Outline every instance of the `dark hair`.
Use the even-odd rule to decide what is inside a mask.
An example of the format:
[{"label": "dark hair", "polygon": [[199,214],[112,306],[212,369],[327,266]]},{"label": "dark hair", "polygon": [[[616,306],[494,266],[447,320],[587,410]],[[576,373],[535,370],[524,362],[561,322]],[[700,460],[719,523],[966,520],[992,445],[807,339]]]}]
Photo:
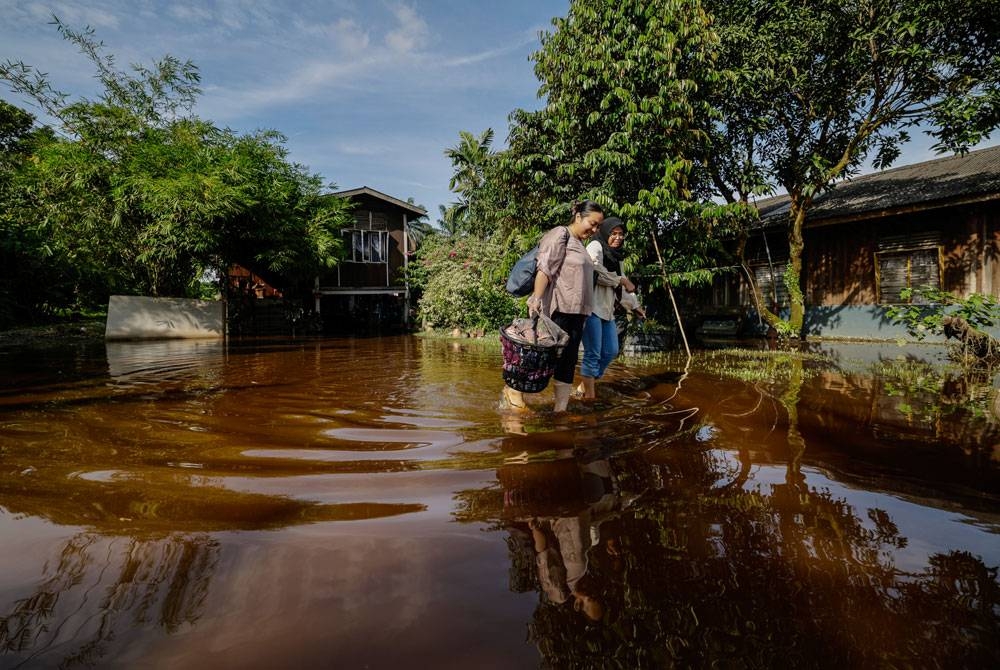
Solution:
[{"label": "dark hair", "polygon": [[574,201],[571,206],[570,212],[571,216],[575,218],[576,215],[586,216],[592,213],[604,213],[603,208],[597,203],[591,200],[584,200],[582,201]]}]

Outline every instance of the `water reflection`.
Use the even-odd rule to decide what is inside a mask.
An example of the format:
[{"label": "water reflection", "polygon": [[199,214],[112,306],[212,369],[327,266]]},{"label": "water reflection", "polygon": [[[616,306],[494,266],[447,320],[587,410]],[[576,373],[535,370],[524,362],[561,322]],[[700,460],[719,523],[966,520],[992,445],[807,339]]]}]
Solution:
[{"label": "water reflection", "polygon": [[500,486],[493,511],[507,538],[511,565],[510,586],[514,592],[536,592],[538,601],[528,629],[546,664],[555,667],[713,667],[738,662],[745,667],[875,667],[920,665],[928,658],[948,659],[949,667],[996,667],[1000,626],[1000,588],[996,569],[968,551],[931,551],[922,570],[898,567],[894,556],[909,543],[886,508],[859,506],[820,484],[823,478],[789,462],[783,479],[767,473],[744,452],[736,479],[722,457],[694,442],[668,450],[636,451],[607,458],[594,457],[601,447],[577,448],[577,456],[551,461],[505,465],[497,472]]},{"label": "water reflection", "polygon": [[398,667],[401,659],[426,659],[429,665],[488,667],[916,666],[997,667],[1000,635],[1000,467],[998,426],[964,400],[980,392],[981,382],[937,381],[917,367],[879,359],[882,370],[776,355],[759,376],[740,382],[707,364],[683,376],[674,362],[612,367],[602,400],[565,416],[497,412],[498,351],[470,344],[390,337],[385,339],[125,344],[63,356],[0,359],[0,483],[0,667],[330,665]]},{"label": "water reflection", "polygon": [[78,534],[69,539],[56,556],[47,558],[42,575],[32,593],[18,598],[0,612],[0,644],[6,667],[94,667],[104,658],[122,631],[152,626],[173,634],[196,624],[201,614],[219,558],[219,543],[204,535],[184,536],[176,535],[147,540],[112,538],[89,532]]},{"label": "water reflection", "polygon": [[224,342],[217,340],[163,340],[159,341],[110,341],[105,343],[109,373],[113,381],[118,384],[141,383],[145,380],[151,383],[159,384],[189,375],[210,370],[216,371],[220,369],[225,350]]}]

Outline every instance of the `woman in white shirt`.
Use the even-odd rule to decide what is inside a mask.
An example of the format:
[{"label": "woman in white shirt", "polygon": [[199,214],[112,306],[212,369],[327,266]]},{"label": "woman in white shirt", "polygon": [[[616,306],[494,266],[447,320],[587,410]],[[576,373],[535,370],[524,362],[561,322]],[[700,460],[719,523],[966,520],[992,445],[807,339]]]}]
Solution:
[{"label": "woman in white shirt", "polygon": [[581,367],[582,384],[579,390],[584,400],[592,400],[596,398],[595,383],[604,373],[619,351],[619,343],[614,313],[616,299],[627,307],[631,306],[640,316],[644,314],[633,294],[635,290],[634,284],[621,273],[621,252],[626,230],[624,222],[615,217],[603,219],[597,237],[587,245],[586,249],[595,266],[595,280],[593,306],[592,312],[585,322],[582,339],[584,351]]}]

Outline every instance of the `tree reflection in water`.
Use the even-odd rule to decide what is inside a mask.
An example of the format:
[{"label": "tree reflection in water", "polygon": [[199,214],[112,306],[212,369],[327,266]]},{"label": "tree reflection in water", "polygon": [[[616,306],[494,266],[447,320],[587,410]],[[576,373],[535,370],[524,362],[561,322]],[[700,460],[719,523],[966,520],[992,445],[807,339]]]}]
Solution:
[{"label": "tree reflection in water", "polygon": [[156,539],[112,538],[88,532],[71,537],[55,560],[46,564],[44,574],[33,594],[15,601],[0,618],[0,649],[7,662],[25,666],[96,667],[102,659],[110,656],[108,647],[122,631],[155,627],[174,633],[196,622],[200,616],[219,557],[219,543],[205,535],[172,535]]},{"label": "tree reflection in water", "polygon": [[[599,445],[583,445],[557,459],[507,463],[498,472],[499,490],[478,492],[475,503],[481,519],[490,507],[506,533],[511,563],[511,590],[538,593],[538,603],[527,629],[548,667],[910,667],[934,659],[951,667],[1000,667],[1000,585],[997,568],[964,551],[931,554],[924,570],[908,571],[896,567],[896,552],[908,545],[890,515],[883,509],[857,510],[850,502],[809,484],[801,466],[806,445],[791,413],[785,479],[767,486],[745,487],[752,464],[750,449],[738,450],[738,465],[717,450],[706,449],[692,436],[667,448],[610,450]],[[555,597],[531,533],[535,525],[569,520],[586,528],[585,573],[566,598]],[[600,621],[593,621],[579,605],[579,592],[600,603]],[[594,466],[608,474],[595,489]],[[794,411],[795,389],[781,401]]]}]

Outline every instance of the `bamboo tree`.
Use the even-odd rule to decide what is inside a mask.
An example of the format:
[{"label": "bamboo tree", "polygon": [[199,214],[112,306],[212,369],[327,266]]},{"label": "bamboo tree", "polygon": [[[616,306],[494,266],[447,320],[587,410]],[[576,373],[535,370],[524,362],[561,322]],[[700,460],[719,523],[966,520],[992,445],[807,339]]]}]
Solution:
[{"label": "bamboo tree", "polygon": [[224,273],[233,262],[270,270],[295,280],[336,264],[342,245],[340,229],[348,219],[344,201],[322,196],[323,180],[288,160],[284,136],[273,130],[241,135],[198,118],[192,111],[200,91],[200,75],[193,63],[166,56],[149,66],[135,65],[129,71],[119,70],[91,30],[75,31],[55,19],[56,27],[90,62],[102,87],[97,99],[75,98],[53,89],[46,75],[19,60],[0,63],[0,80],[54,118],[54,137],[34,147],[31,159],[20,163],[3,195],[3,221],[15,239],[28,240],[36,247],[19,249],[12,267],[24,267],[34,255],[46,260],[62,278],[54,283],[73,287],[45,309],[79,303],[101,305],[112,292],[176,295],[198,294],[200,277],[209,269]]}]

